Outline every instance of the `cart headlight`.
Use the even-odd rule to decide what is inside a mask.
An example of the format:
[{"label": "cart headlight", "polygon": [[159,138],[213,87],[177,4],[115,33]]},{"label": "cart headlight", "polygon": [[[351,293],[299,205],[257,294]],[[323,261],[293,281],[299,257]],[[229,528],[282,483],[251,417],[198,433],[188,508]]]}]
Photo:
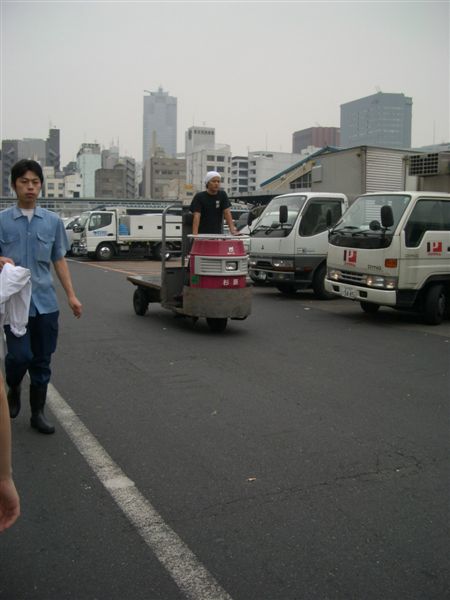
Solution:
[{"label": "cart headlight", "polygon": [[238,269],[238,265],[237,261],[226,261],[225,266],[225,270],[228,271],[237,271]]},{"label": "cart headlight", "polygon": [[293,259],[283,259],[273,258],[272,263],[274,267],[279,268],[286,268],[293,269],[294,265],[294,263]]},{"label": "cart headlight", "polygon": [[327,276],[327,278],[331,280],[338,281],[341,279],[342,275],[341,276],[341,271],[334,269],[328,269]]},{"label": "cart headlight", "polygon": [[380,276],[376,275],[367,275],[366,280],[366,285],[369,287],[383,289],[395,289],[397,284],[397,278]]}]

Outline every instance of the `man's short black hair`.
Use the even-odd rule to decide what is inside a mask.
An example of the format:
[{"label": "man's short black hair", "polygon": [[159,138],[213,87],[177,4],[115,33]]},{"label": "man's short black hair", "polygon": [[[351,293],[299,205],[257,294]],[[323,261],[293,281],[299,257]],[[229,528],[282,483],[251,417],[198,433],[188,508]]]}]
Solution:
[{"label": "man's short black hair", "polygon": [[43,171],[41,165],[37,162],[33,160],[27,159],[22,159],[15,163],[11,169],[11,181],[12,185],[15,185],[16,180],[24,175],[28,171],[32,172],[39,177],[42,185],[44,181]]}]

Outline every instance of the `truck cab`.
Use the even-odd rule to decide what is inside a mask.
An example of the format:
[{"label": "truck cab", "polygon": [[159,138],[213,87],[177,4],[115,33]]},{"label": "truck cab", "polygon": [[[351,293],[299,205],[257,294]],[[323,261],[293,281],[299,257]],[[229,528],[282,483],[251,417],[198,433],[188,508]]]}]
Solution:
[{"label": "truck cab", "polygon": [[291,193],[272,198],[250,232],[250,277],[256,283],[263,283],[273,285],[282,293],[292,293],[298,290],[312,287],[316,296],[322,300],[333,296],[323,288],[326,272],[326,257],[328,246],[328,231],[341,217],[347,208],[348,202],[345,194],[323,193]]},{"label": "truck cab", "polygon": [[450,302],[450,194],[431,192],[403,192],[370,193],[360,196],[330,232],[326,286],[327,291],[336,295],[358,301],[365,312],[374,313],[383,305],[422,313],[427,323],[438,324],[449,314]]}]

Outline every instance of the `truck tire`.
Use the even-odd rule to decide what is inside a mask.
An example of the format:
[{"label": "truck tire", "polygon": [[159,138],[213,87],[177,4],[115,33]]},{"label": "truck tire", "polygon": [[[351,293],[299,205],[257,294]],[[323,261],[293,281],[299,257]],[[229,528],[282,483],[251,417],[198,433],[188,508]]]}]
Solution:
[{"label": "truck tire", "polygon": [[366,313],[370,314],[374,314],[378,312],[380,305],[373,303],[364,301],[360,301],[360,305],[362,310]]},{"label": "truck tire", "polygon": [[[162,251],[162,245],[161,243],[157,243],[152,246],[152,254],[155,259],[161,261],[162,259],[162,254],[161,249]],[[166,252],[166,261],[171,259],[170,258],[171,256],[169,252]]]},{"label": "truck tire", "polygon": [[102,242],[97,246],[95,255],[96,255],[97,260],[102,261],[106,261],[111,260],[111,259],[114,255],[114,249],[111,244]]},{"label": "truck tire", "polygon": [[146,291],[141,288],[137,287],[134,292],[133,297],[133,305],[135,312],[138,316],[144,316],[147,311],[149,303]]},{"label": "truck tire", "polygon": [[222,332],[226,329],[227,325],[227,318],[207,318],[207,323],[209,327],[212,332]]},{"label": "truck tire", "polygon": [[425,295],[423,309],[424,319],[427,324],[434,325],[441,324],[446,314],[446,306],[447,300],[444,287],[442,284],[435,284],[428,288]]},{"label": "truck tire", "polygon": [[314,294],[318,299],[323,300],[329,300],[337,298],[333,293],[329,292],[325,289],[326,267],[326,263],[322,263],[317,269],[313,277],[312,286]]},{"label": "truck tire", "polygon": [[287,295],[291,295],[296,293],[297,291],[295,284],[289,283],[280,283],[276,285],[276,287],[282,294]]}]

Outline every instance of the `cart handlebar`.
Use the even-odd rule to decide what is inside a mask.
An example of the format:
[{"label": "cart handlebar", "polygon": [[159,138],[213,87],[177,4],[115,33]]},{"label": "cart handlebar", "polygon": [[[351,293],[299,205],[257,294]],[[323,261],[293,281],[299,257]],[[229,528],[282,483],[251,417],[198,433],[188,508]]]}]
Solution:
[{"label": "cart handlebar", "polygon": [[195,239],[214,239],[237,240],[241,240],[246,239],[250,237],[249,235],[244,235],[218,234],[188,234],[187,237]]}]

